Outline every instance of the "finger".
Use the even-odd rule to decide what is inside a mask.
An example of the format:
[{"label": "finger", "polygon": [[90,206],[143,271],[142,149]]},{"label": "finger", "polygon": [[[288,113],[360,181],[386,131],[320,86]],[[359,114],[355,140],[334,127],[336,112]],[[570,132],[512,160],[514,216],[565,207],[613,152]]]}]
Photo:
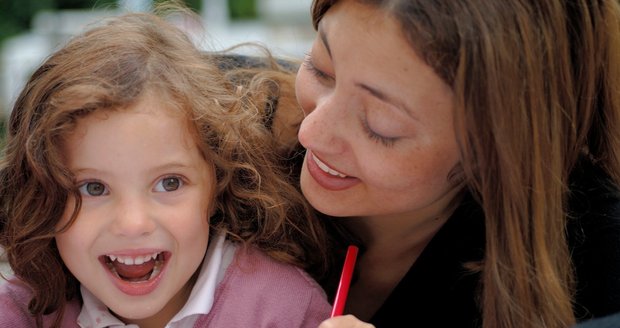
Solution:
[{"label": "finger", "polygon": [[339,316],[328,319],[324,321],[320,324],[318,328],[374,328],[374,325],[367,323],[361,321],[352,315],[342,315],[344,316]]}]

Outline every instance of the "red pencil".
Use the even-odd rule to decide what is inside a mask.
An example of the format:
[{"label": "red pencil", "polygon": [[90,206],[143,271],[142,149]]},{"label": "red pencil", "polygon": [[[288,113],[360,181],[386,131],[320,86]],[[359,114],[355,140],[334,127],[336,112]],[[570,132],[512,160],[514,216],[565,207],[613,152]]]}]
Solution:
[{"label": "red pencil", "polygon": [[349,288],[351,282],[352,274],[354,270],[358,249],[356,246],[352,245],[348,247],[342,272],[339,284],[335,298],[333,307],[331,317],[338,316],[342,315],[343,313]]}]

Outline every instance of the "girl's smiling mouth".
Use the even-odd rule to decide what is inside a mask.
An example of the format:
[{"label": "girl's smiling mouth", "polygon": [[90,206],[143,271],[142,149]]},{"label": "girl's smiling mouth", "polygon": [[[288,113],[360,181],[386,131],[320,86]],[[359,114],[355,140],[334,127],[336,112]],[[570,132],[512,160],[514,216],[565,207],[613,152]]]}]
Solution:
[{"label": "girl's smiling mouth", "polygon": [[171,255],[170,252],[155,252],[139,255],[118,255],[108,254],[100,256],[99,260],[104,266],[116,287],[124,293],[133,296],[138,296],[147,294],[153,291],[158,285],[163,273],[165,266]]}]

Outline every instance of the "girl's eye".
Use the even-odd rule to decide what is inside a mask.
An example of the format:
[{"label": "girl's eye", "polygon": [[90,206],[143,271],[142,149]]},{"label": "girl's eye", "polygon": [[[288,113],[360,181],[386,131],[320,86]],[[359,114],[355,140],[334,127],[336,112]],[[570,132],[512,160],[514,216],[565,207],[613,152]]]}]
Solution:
[{"label": "girl's eye", "polygon": [[87,182],[83,184],[78,188],[82,195],[93,196],[101,196],[107,194],[107,192],[106,188],[104,184],[100,182]]},{"label": "girl's eye", "polygon": [[369,125],[367,120],[363,119],[362,121],[362,125],[365,132],[371,140],[381,143],[382,145],[386,147],[390,147],[394,145],[398,138],[394,137],[386,137],[379,134],[372,130]]},{"label": "girl's eye", "polygon": [[167,177],[160,180],[155,187],[155,191],[158,192],[169,192],[174,191],[178,189],[183,185],[183,181],[178,177]]},{"label": "girl's eye", "polygon": [[330,80],[333,78],[324,72],[320,70],[313,64],[311,55],[310,54],[306,54],[306,55],[303,62],[303,66],[309,71],[316,77],[321,80]]}]

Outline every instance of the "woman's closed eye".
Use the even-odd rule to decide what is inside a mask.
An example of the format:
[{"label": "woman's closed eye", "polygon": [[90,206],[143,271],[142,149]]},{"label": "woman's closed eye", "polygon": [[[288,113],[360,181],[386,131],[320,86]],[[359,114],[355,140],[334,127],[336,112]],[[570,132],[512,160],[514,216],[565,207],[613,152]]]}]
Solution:
[{"label": "woman's closed eye", "polygon": [[311,73],[317,78],[320,80],[326,81],[329,80],[333,80],[333,77],[329,76],[328,74],[317,68],[315,64],[312,62],[312,58],[310,54],[308,54],[310,53],[306,54],[302,65]]},{"label": "woman's closed eye", "polygon": [[94,181],[89,181],[80,185],[78,189],[80,193],[84,196],[103,196],[109,194],[109,191],[106,186],[102,182]]},{"label": "woman's closed eye", "polygon": [[400,138],[394,137],[387,137],[380,134],[376,132],[370,127],[368,122],[366,119],[362,119],[361,123],[364,131],[367,135],[370,140],[380,143],[384,146],[386,147],[390,147],[394,145],[394,143]]},{"label": "woman's closed eye", "polygon": [[155,193],[156,192],[171,192],[177,190],[182,187],[185,183],[181,177],[175,176],[166,176],[158,181],[154,188]]}]

